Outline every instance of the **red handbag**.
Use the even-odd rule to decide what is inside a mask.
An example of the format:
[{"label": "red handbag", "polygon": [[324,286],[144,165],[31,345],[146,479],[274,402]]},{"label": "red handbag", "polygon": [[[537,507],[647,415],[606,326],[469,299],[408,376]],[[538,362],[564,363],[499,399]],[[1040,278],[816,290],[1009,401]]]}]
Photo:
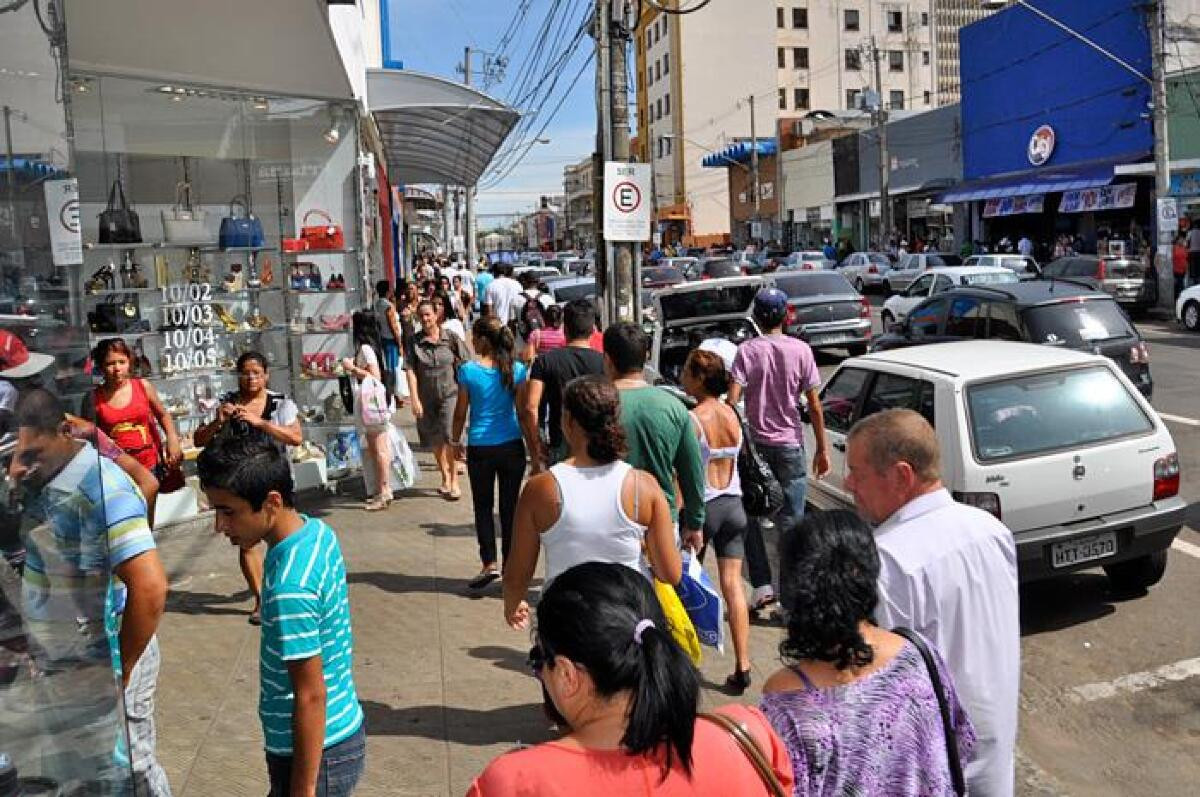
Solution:
[{"label": "red handbag", "polygon": [[[304,215],[300,238],[306,242],[309,250],[336,250],[345,248],[344,232],[341,226],[334,224],[332,218],[324,211],[317,209],[310,210]],[[309,217],[315,214],[324,218],[328,224],[316,226],[308,225]]]}]

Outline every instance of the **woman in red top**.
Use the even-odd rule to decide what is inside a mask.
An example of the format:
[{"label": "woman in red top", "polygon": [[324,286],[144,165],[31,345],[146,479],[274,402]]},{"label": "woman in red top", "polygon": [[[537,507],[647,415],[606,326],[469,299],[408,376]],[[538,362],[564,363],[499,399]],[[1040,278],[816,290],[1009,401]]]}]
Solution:
[{"label": "woman in red top", "polygon": [[95,422],[117,445],[150,471],[160,476],[162,463],[160,425],[166,437],[165,465],[173,467],[182,461],[182,452],[178,435],[171,417],[164,407],[154,387],[145,380],[129,376],[132,359],[131,350],[121,338],[109,338],[99,342],[92,354],[93,364],[102,373],[104,381],[94,390],[90,402],[84,401],[83,413]]},{"label": "woman in red top", "polygon": [[1188,271],[1188,252],[1185,235],[1181,234],[1175,238],[1172,254],[1174,285],[1174,296],[1177,300],[1185,287],[1185,281]]},{"label": "woman in red top", "polygon": [[[567,734],[560,739],[497,757],[471,785],[467,797],[608,797],[638,795],[661,797],[757,797],[773,794],[727,729],[698,715],[699,675],[673,638],[651,587],[643,575],[621,564],[592,562],[578,565],[557,576],[543,594],[537,608],[537,636],[529,661],[542,683],[546,713]],[[730,705],[717,711],[744,727],[768,763],[784,795],[792,794],[793,776],[787,749],[757,708]]]}]

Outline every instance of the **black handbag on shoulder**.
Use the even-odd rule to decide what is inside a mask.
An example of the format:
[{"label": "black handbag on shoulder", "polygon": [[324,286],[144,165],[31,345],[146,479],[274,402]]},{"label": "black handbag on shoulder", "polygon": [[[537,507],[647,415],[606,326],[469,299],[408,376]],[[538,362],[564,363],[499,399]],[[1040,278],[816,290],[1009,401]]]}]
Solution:
[{"label": "black handbag on shoulder", "polygon": [[781,510],[785,501],[783,488],[766,461],[756,447],[748,425],[741,411],[734,407],[740,424],[742,437],[742,446],[737,459],[737,466],[742,488],[742,503],[747,514],[752,517],[772,517]]},{"label": "black handbag on shoulder", "polygon": [[99,216],[99,244],[118,244],[141,243],[142,239],[138,214],[130,208],[125,193],[122,180],[119,176],[111,186],[105,210]]}]

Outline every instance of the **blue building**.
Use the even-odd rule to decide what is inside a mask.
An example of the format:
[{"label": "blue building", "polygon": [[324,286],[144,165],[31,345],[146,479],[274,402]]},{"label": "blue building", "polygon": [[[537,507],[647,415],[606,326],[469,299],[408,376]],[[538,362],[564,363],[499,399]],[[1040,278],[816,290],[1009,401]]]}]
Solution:
[{"label": "blue building", "polygon": [[1087,251],[1110,238],[1134,242],[1150,238],[1153,180],[1122,173],[1152,159],[1151,39],[1144,5],[1134,0],[1031,0],[1032,4],[1124,62],[1125,66],[1027,8],[1016,5],[961,30],[962,127],[964,183],[941,195],[941,202],[969,204],[967,237],[995,245],[1003,236],[1015,241],[1024,234],[1036,241],[1039,260],[1049,259],[1056,236],[1073,234]]}]

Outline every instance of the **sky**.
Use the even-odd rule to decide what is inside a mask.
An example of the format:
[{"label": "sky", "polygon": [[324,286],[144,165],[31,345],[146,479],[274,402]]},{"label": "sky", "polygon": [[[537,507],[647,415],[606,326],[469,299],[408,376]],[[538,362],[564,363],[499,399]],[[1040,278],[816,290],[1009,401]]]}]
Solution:
[{"label": "sky", "polygon": [[[391,0],[391,54],[402,61],[406,69],[462,80],[459,70],[466,47],[493,52],[502,50],[508,61],[503,80],[487,87],[487,94],[516,106],[529,120],[512,133],[492,167],[502,167],[502,173],[486,172],[479,185],[477,208],[480,230],[513,221],[514,214],[532,211],[541,196],[563,193],[563,168],[593,153],[595,138],[594,66],[587,62],[595,47],[592,39],[584,34],[574,47],[567,47],[591,5],[591,0]],[[529,64],[531,53],[543,53],[535,68]],[[477,85],[483,57],[474,58]],[[509,155],[526,155],[518,162],[504,153],[519,144]],[[534,46],[541,37],[548,43],[540,51]],[[561,52],[563,59],[560,64],[549,63]],[[539,37],[549,20],[548,36]],[[536,138],[548,139],[548,143],[529,143]],[[561,100],[561,106],[551,119],[551,113]],[[514,34],[505,42],[505,33],[511,30]],[[526,9],[523,18],[518,18],[523,5]],[[567,91],[578,74],[579,80]]]}]

